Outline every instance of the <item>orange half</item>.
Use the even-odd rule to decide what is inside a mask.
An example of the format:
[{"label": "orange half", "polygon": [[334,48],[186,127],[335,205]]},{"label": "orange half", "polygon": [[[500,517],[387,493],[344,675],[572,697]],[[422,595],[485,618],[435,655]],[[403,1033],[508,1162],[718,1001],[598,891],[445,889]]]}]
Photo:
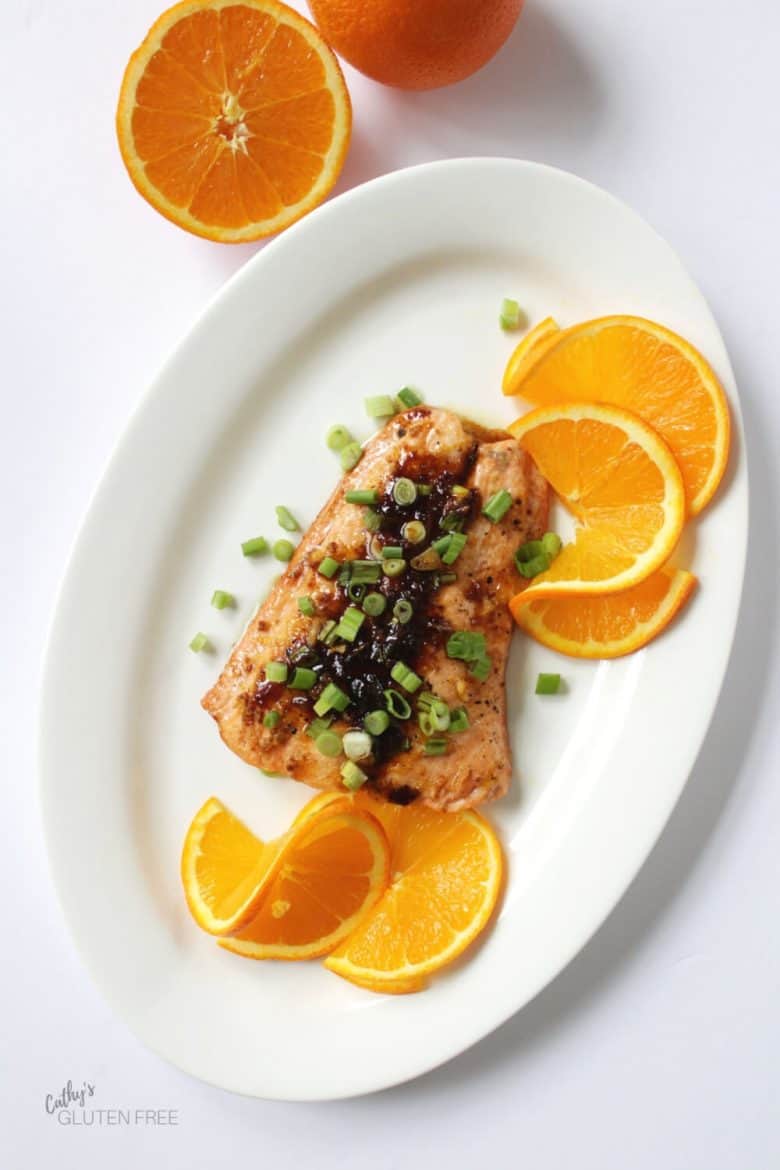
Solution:
[{"label": "orange half", "polygon": [[335,56],[314,26],[286,5],[273,0],[185,0],[162,14],[130,59],[121,86],[116,119],[119,147],[129,175],[140,194],[166,218],[196,235],[227,243],[251,241],[282,230],[322,201],[334,185],[343,164],[351,133],[351,106],[343,76]]}]

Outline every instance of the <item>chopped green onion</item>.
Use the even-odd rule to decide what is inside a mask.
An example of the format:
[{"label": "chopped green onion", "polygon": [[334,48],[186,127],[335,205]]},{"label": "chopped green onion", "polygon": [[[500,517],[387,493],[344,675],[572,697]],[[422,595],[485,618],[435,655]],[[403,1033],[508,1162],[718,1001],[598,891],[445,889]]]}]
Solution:
[{"label": "chopped green onion", "polygon": [[453,572],[448,572],[446,573],[441,573],[438,578],[438,585],[440,586],[450,584],[457,580],[457,573]]},{"label": "chopped green onion", "polygon": [[519,328],[521,324],[521,312],[520,307],[517,301],[506,297],[502,302],[499,318],[499,322],[503,330],[515,330]]},{"label": "chopped green onion", "polygon": [[418,713],[418,724],[424,736],[428,737],[434,735],[434,727],[430,712],[431,711],[423,710]]},{"label": "chopped green onion", "polygon": [[539,695],[553,695],[559,692],[561,684],[561,675],[557,673],[539,673],[536,684],[535,693]]},{"label": "chopped green onion", "polygon": [[365,409],[369,417],[374,418],[386,418],[392,416],[396,413],[396,408],[392,397],[388,395],[383,395],[379,396],[369,397],[364,400]]},{"label": "chopped green onion", "polygon": [[377,503],[379,499],[379,492],[374,489],[355,489],[345,492],[345,501],[352,504],[365,504],[372,505]]},{"label": "chopped green onion", "polygon": [[545,551],[542,540],[529,540],[519,547],[515,555],[516,559],[522,562],[528,561],[537,556],[543,555]]},{"label": "chopped green onion", "polygon": [[393,484],[393,497],[396,503],[400,506],[407,506],[413,504],[417,497],[417,488],[414,482],[410,479],[405,477],[401,477]]},{"label": "chopped green onion", "polygon": [[265,665],[265,679],[270,682],[278,683],[282,683],[286,682],[288,675],[288,666],[284,662],[272,661]]},{"label": "chopped green onion", "polygon": [[327,578],[331,580],[338,571],[340,567],[339,562],[330,556],[326,556],[320,563],[318,567],[318,572]]},{"label": "chopped green onion", "polygon": [[349,606],[342,615],[336,630],[336,636],[344,639],[350,642],[354,641],[364,621],[365,615],[354,606]]},{"label": "chopped green onion", "polygon": [[291,560],[295,550],[294,546],[289,540],[283,539],[275,541],[272,547],[272,553],[275,558],[282,562],[287,562]]},{"label": "chopped green onion", "polygon": [[448,532],[461,532],[466,518],[462,513],[452,512],[443,516],[440,522],[440,526],[443,531]]},{"label": "chopped green onion", "polygon": [[419,709],[430,710],[436,699],[435,693],[428,691],[422,691],[417,697],[417,705]]},{"label": "chopped green onion", "polygon": [[558,534],[553,532],[546,532],[542,538],[543,550],[552,561],[561,551],[563,542]]},{"label": "chopped green onion", "polygon": [[351,730],[344,735],[342,741],[344,753],[350,760],[359,761],[370,757],[372,753],[373,747],[371,736],[364,731],[358,730]]},{"label": "chopped green onion", "polygon": [[398,660],[393,666],[391,670],[391,678],[401,686],[409,693],[414,693],[419,689],[422,684],[422,679],[404,663]]},{"label": "chopped green onion", "polygon": [[486,657],[486,640],[483,633],[467,631],[455,631],[448,639],[446,645],[446,652],[448,657],[470,662]]},{"label": "chopped green onion", "polygon": [[446,739],[440,738],[433,738],[427,740],[424,746],[424,754],[429,755],[442,755],[446,753],[447,747],[447,743]]},{"label": "chopped green onion", "polygon": [[391,715],[400,720],[406,720],[411,716],[412,710],[410,705],[403,695],[399,692],[393,689],[387,689],[383,693],[387,709]]},{"label": "chopped green onion", "polygon": [[349,569],[349,579],[357,583],[368,584],[376,583],[381,576],[382,568],[378,562],[369,560],[355,560],[350,562],[346,562],[344,567]]},{"label": "chopped green onion", "polygon": [[392,578],[399,576],[406,570],[406,561],[400,558],[396,559],[389,559],[384,561],[382,566],[384,574]]},{"label": "chopped green onion", "polygon": [[456,733],[464,731],[468,729],[470,725],[466,709],[461,707],[456,709],[451,712],[449,729],[451,733]]},{"label": "chopped green onion", "polygon": [[448,730],[451,720],[449,707],[443,700],[435,699],[430,709],[430,715],[434,730],[441,732]]},{"label": "chopped green onion", "polygon": [[441,556],[446,552],[449,547],[451,537],[450,533],[434,541],[431,547]]},{"label": "chopped green onion", "polygon": [[332,683],[328,683],[314,706],[314,711],[317,716],[325,716],[332,710],[343,712],[350,703],[350,697],[336,685]]},{"label": "chopped green onion", "polygon": [[326,442],[329,449],[335,452],[339,452],[352,441],[352,437],[351,433],[347,427],[339,424],[336,424],[329,429],[326,435]]},{"label": "chopped green onion", "polygon": [[318,735],[315,741],[315,745],[318,751],[323,755],[329,758],[336,758],[342,753],[342,741],[338,734],[329,730],[325,730]]},{"label": "chopped green onion", "polygon": [[313,670],[303,667],[296,667],[293,672],[288,684],[291,689],[302,690],[309,690],[317,683],[317,675]]},{"label": "chopped green onion", "polygon": [[432,485],[425,483],[417,483],[417,487],[418,495],[422,497],[426,497],[430,495],[432,491]]},{"label": "chopped green onion", "polygon": [[352,470],[359,462],[362,457],[363,451],[361,445],[355,440],[349,442],[340,450],[339,455],[342,468],[345,472]]},{"label": "chopped green onion", "polygon": [[315,615],[316,609],[313,601],[310,596],[302,596],[297,599],[298,610],[303,614],[310,617]]},{"label": "chopped green onion", "polygon": [[381,615],[384,611],[387,605],[387,601],[383,594],[379,592],[370,592],[364,597],[362,607],[365,613],[373,617]]},{"label": "chopped green onion", "polygon": [[383,710],[376,710],[369,713],[365,718],[363,722],[364,729],[372,736],[379,736],[387,729],[390,723],[390,719],[388,713]]},{"label": "chopped green onion", "polygon": [[263,554],[268,551],[268,543],[264,537],[260,536],[243,542],[241,545],[242,552],[244,556],[255,556]]},{"label": "chopped green onion", "polygon": [[422,403],[422,397],[412,388],[407,386],[398,391],[397,397],[404,407],[408,409],[418,405]]},{"label": "chopped green onion", "polygon": [[279,712],[275,710],[268,710],[263,717],[263,726],[268,729],[274,729],[279,723],[281,719],[281,716]]},{"label": "chopped green onion", "polygon": [[198,632],[192,639],[189,644],[189,648],[196,653],[210,649],[211,645],[207,636],[203,632]]},{"label": "chopped green onion", "polygon": [[261,768],[260,770],[264,776],[271,778],[284,778],[282,773],[278,773],[268,770]]},{"label": "chopped green onion", "polygon": [[470,489],[463,485],[455,484],[451,489],[451,494],[457,498],[464,498],[470,496]]},{"label": "chopped green onion", "polygon": [[297,521],[290,511],[284,506],[277,506],[275,509],[278,523],[285,531],[294,532],[300,531],[300,527]]},{"label": "chopped green onion", "polygon": [[407,624],[412,618],[414,610],[412,603],[406,599],[402,598],[395,603],[393,610],[393,616],[402,624]]},{"label": "chopped green onion", "polygon": [[492,667],[492,660],[486,655],[475,660],[470,666],[470,673],[481,682],[484,682],[490,674]]},{"label": "chopped green onion", "polygon": [[351,761],[347,761],[341,769],[341,774],[344,785],[349,791],[355,791],[361,788],[368,778],[367,774],[356,764]]},{"label": "chopped green onion", "polygon": [[381,515],[371,507],[365,509],[363,516],[363,524],[367,531],[372,532],[377,532],[381,527]]},{"label": "chopped green onion", "polygon": [[337,625],[336,620],[327,620],[323,625],[318,635],[318,640],[323,642],[328,645],[335,641]]},{"label": "chopped green onion", "polygon": [[424,523],[418,520],[413,520],[404,524],[402,528],[402,537],[408,542],[412,544],[418,544],[425,540],[427,534]]},{"label": "chopped green onion", "polygon": [[347,594],[350,600],[358,604],[362,603],[366,595],[367,586],[365,584],[354,582],[350,582],[347,587]]},{"label": "chopped green onion", "polygon": [[316,718],[309,723],[305,730],[306,735],[316,741],[316,740],[321,733],[328,730],[333,720],[333,716],[328,716],[321,718]]},{"label": "chopped green onion", "polygon": [[449,543],[447,549],[441,556],[442,562],[447,565],[452,565],[456,560],[465,547],[468,539],[467,535],[457,532],[453,532],[449,538]]},{"label": "chopped green onion", "polygon": [[400,546],[385,546],[382,550],[382,559],[400,559],[403,555],[403,548]]},{"label": "chopped green onion", "polygon": [[482,510],[482,514],[493,523],[499,523],[503,518],[511,507],[513,500],[510,492],[502,488],[490,497]]},{"label": "chopped green onion", "polygon": [[235,602],[235,598],[231,593],[218,589],[214,591],[211,600],[211,605],[216,609],[221,610],[225,608],[234,606]]},{"label": "chopped green onion", "polygon": [[547,570],[550,566],[550,558],[544,553],[525,561],[521,561],[515,558],[515,564],[518,572],[525,578],[530,579]]}]

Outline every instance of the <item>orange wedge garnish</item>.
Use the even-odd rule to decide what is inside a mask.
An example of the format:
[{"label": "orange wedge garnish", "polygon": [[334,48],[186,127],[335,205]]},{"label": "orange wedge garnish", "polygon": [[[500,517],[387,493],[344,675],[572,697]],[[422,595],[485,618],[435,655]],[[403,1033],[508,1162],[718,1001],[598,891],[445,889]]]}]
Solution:
[{"label": "orange wedge garnish", "polygon": [[662,568],[634,587],[621,592],[600,596],[547,598],[526,604],[521,593],[509,603],[512,614],[522,629],[548,648],[573,657],[601,659],[614,658],[637,651],[664,631],[687,601],[696,585],[696,578],[687,571]]},{"label": "orange wedge garnish", "polygon": [[254,240],[285,228],[323,200],[339,176],[350,138],[352,107],[336,57],[315,28],[294,10],[276,0],[185,0],[161,15],[128,63],[119,98],[116,123],[121,154],[135,187],[165,217],[196,235],[227,243]]},{"label": "orange wedge garnish", "polygon": [[539,405],[575,402],[599,402],[617,405],[637,414],[659,432],[675,456],[683,476],[689,513],[698,514],[713,496],[726,468],[730,438],[730,421],[726,399],[715,373],[701,354],[683,338],[658,323],[637,317],[620,315],[590,320],[556,333],[551,329],[539,340],[535,360],[533,348],[522,362],[513,355],[504,377],[503,390]]},{"label": "orange wedge garnish", "polygon": [[552,317],[547,317],[540,322],[523,337],[511,355],[504,372],[502,383],[502,393],[507,396],[512,396],[520,392],[516,389],[531,367],[560,332],[560,328]]},{"label": "orange wedge garnish", "polygon": [[519,606],[540,598],[616,592],[635,586],[661,567],[669,558],[679,538],[685,518],[685,498],[682,478],[674,457],[660,436],[638,417],[622,409],[600,403],[542,407],[518,419],[509,428],[533,458],[543,475],[579,523],[574,540],[566,545],[547,570],[536,576],[515,601]]}]

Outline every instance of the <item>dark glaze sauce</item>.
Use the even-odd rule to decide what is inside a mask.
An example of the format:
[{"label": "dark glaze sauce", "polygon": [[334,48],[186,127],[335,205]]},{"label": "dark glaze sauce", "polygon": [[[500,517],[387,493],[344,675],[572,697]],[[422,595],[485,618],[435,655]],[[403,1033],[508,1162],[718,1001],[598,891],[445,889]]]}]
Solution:
[{"label": "dark glaze sauce", "polygon": [[[314,671],[319,679],[312,691],[295,696],[293,703],[307,707],[313,716],[313,705],[325,685],[331,681],[350,694],[352,701],[341,717],[356,726],[361,726],[365,716],[372,711],[386,709],[384,691],[394,689],[413,704],[413,699],[391,677],[392,666],[400,661],[413,670],[424,647],[439,643],[450,630],[432,612],[431,601],[439,588],[441,572],[456,572],[457,566],[444,565],[438,570],[412,569],[410,561],[430,547],[431,543],[456,526],[464,533],[478,506],[477,491],[454,495],[452,488],[468,477],[478,449],[476,443],[456,476],[441,469],[434,457],[402,457],[394,475],[386,484],[377,507],[382,523],[378,533],[366,532],[366,558],[381,545],[401,546],[408,567],[398,578],[384,575],[367,589],[382,592],[388,601],[384,613],[376,617],[366,616],[355,641],[326,646],[322,641],[312,645],[302,638],[287,649],[287,660],[291,666],[306,666]],[[392,718],[389,728],[374,740],[373,762],[379,765],[409,746],[403,722]],[[431,489],[407,506],[397,504],[393,494],[394,483],[402,476]],[[403,538],[403,527],[413,519],[425,524],[426,538],[413,545]],[[387,795],[397,803],[408,804],[419,794],[413,787],[407,786],[391,790]],[[404,624],[393,616],[393,606],[402,598],[413,606],[413,618]],[[257,688],[256,700],[266,703],[285,688],[265,682]],[[341,586],[340,612],[351,604],[345,586]]]}]

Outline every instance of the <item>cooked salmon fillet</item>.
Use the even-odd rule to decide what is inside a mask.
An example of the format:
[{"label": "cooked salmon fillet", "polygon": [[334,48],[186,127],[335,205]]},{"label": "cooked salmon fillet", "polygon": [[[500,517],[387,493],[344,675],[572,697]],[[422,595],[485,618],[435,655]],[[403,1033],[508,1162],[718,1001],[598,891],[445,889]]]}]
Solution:
[{"label": "cooked salmon fillet", "polygon": [[[392,708],[390,727],[372,740],[371,755],[357,762],[369,789],[401,804],[417,799],[435,809],[456,810],[494,799],[507,792],[512,770],[506,723],[505,666],[513,625],[506,603],[521,583],[512,561],[518,546],[545,533],[550,489],[518,442],[503,432],[487,431],[449,411],[419,406],[393,417],[366,446],[360,463],[343,479],[304,536],[287,569],[250,622],[218,680],[202,701],[227,745],[248,763],[322,789],[342,789],[345,758],[324,755],[311,736],[316,704],[329,684],[343,694],[344,711],[330,710],[325,717],[338,735],[361,726],[368,712]],[[377,574],[376,582],[361,586],[387,599],[383,614],[360,618],[361,590],[356,574]],[[463,711],[456,723],[467,727],[440,735],[426,723],[425,712],[433,701],[439,710]],[[497,524],[481,514],[485,502],[502,489],[511,495],[512,504]],[[451,637],[458,630],[478,640],[478,659],[453,657]],[[347,491],[375,491],[372,531],[367,527],[365,508],[346,501]],[[411,503],[397,503],[395,487],[400,478],[415,483],[419,493]],[[402,549],[399,574],[388,577],[381,548]],[[350,641],[339,621],[348,607],[358,611],[359,630]],[[265,668],[270,662],[287,665],[287,682],[267,681]],[[390,673],[399,663],[411,673],[406,688]],[[310,597],[316,614],[307,617],[297,606],[299,597]],[[296,666],[307,690],[291,689]],[[332,578],[322,574],[333,568],[327,557],[341,566]],[[461,530],[456,547],[445,542]]]}]

